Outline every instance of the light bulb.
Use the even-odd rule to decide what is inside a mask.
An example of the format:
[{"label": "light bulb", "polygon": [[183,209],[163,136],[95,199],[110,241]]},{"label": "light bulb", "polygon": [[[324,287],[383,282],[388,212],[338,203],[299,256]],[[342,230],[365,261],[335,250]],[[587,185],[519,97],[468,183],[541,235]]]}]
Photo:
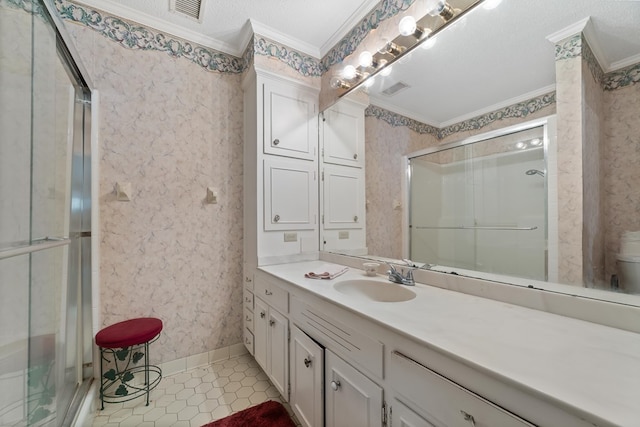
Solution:
[{"label": "light bulb", "polygon": [[333,76],[330,80],[330,87],[334,89],[348,89],[350,86],[345,82],[337,76]]},{"label": "light bulb", "polygon": [[367,68],[371,66],[373,62],[373,56],[370,52],[366,51],[363,51],[359,56],[359,65],[363,67]]},{"label": "light bulb", "polygon": [[542,144],[542,140],[538,138],[537,138],[530,141],[531,145],[536,146],[538,146]]},{"label": "light bulb", "polygon": [[357,74],[357,72],[356,68],[352,65],[347,65],[343,70],[342,75],[344,79],[351,80],[355,78]]},{"label": "light bulb", "polygon": [[399,31],[402,36],[409,36],[414,34],[417,28],[417,26],[415,18],[411,16],[404,16],[399,23]]},{"label": "light bulb", "polygon": [[526,148],[526,144],[523,142],[519,142],[516,144],[516,148],[521,149],[522,149]]},{"label": "light bulb", "polygon": [[442,0],[426,0],[428,1],[424,4],[428,12],[431,16],[438,16],[444,7],[446,1]]},{"label": "light bulb", "polygon": [[393,66],[387,66],[380,71],[380,75],[385,77],[390,75],[392,71]]},{"label": "light bulb", "polygon": [[502,1],[503,0],[485,0],[483,4],[483,8],[489,10],[496,8]]},{"label": "light bulb", "polygon": [[363,82],[364,87],[369,88],[375,83],[375,78],[373,77],[371,77],[367,79]]},{"label": "light bulb", "polygon": [[436,43],[436,38],[434,37],[435,38],[430,38],[421,44],[421,48],[425,50],[431,49]]}]

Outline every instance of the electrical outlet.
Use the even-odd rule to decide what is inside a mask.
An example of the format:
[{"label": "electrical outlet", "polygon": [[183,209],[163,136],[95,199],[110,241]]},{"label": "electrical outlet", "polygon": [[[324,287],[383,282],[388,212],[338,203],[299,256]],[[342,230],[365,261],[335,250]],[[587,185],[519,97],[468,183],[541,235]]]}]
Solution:
[{"label": "electrical outlet", "polygon": [[297,240],[297,233],[289,232],[290,233],[285,232],[284,235],[284,242],[296,242]]}]

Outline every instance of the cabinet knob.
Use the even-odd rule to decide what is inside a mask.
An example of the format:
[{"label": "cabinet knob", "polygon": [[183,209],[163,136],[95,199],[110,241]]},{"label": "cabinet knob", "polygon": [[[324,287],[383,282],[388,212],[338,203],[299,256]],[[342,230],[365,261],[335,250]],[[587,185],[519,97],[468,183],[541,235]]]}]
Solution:
[{"label": "cabinet knob", "polygon": [[304,359],[304,361],[305,367],[309,368],[311,366],[312,362],[310,358],[308,357]]},{"label": "cabinet knob", "polygon": [[250,283],[251,281],[250,277],[246,277],[245,280],[245,282]]},{"label": "cabinet knob", "polygon": [[251,322],[251,318],[247,315],[246,317],[246,321],[249,322]]},{"label": "cabinet knob", "polygon": [[251,344],[250,340],[247,338],[245,338],[245,342],[247,345]]},{"label": "cabinet knob", "polygon": [[337,391],[341,385],[339,380],[336,380],[331,382],[331,388],[335,391]]},{"label": "cabinet knob", "polygon": [[273,141],[273,145],[275,145],[275,146],[279,145],[280,142],[279,139],[274,139]]},{"label": "cabinet knob", "polygon": [[271,326],[274,326],[276,322],[272,319],[269,321],[269,325]]},{"label": "cabinet knob", "polygon": [[265,295],[269,296],[273,294],[271,291],[267,290],[265,290]]},{"label": "cabinet knob", "polygon": [[260,316],[261,318],[265,318],[266,314],[263,310],[260,314]]},{"label": "cabinet knob", "polygon": [[358,221],[358,217],[356,214],[353,218],[354,222],[357,222]]},{"label": "cabinet knob", "polygon": [[277,223],[280,219],[280,215],[276,214],[273,219],[273,221]]},{"label": "cabinet knob", "polygon": [[474,427],[476,426],[474,416],[462,410],[460,411],[463,416],[465,421],[468,421],[470,425]]},{"label": "cabinet knob", "polygon": [[354,154],[353,157],[354,160],[357,160],[358,156],[357,154]]}]

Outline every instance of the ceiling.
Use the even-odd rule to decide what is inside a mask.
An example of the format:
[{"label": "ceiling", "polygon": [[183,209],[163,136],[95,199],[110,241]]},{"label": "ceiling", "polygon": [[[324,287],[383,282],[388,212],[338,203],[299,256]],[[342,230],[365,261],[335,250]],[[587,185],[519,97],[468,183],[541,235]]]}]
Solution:
[{"label": "ceiling", "polygon": [[[640,61],[640,0],[503,0],[496,9],[486,10],[481,5],[437,35],[437,43],[429,50],[418,49],[412,53],[411,58],[395,64],[391,75],[385,78],[378,77],[375,85],[369,89],[372,103],[428,124],[441,127],[554,90],[555,74],[554,44],[546,38],[590,17],[587,31],[594,53],[606,72]],[[321,58],[352,28],[378,4],[378,0],[204,0],[204,10],[200,22],[169,11],[170,0],[77,0],[81,3],[235,56],[241,55],[253,31],[317,58]],[[391,97],[375,94],[400,81],[411,86]]]},{"label": "ceiling", "polygon": [[254,28],[260,35],[271,38],[290,47],[317,58],[324,56],[342,37],[376,6],[380,0],[203,0],[204,8],[200,22],[180,14],[170,11],[170,0],[78,0],[78,2],[186,39],[236,56],[241,56],[251,34],[250,20]]}]

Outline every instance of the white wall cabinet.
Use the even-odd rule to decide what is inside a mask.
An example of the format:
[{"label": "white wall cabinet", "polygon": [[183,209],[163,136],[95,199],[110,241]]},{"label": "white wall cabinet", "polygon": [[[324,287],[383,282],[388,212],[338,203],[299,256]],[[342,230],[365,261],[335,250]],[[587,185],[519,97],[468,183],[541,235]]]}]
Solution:
[{"label": "white wall cabinet", "polygon": [[364,115],[365,105],[346,99],[342,100],[322,113],[322,142],[323,162],[329,164],[335,164],[363,168],[364,164],[365,136]]},{"label": "white wall cabinet", "polygon": [[244,101],[244,212],[244,261],[248,269],[254,269],[258,266],[287,262],[317,259],[320,247],[319,243],[318,184],[318,89],[297,81],[290,80],[261,70],[250,70],[243,81]]},{"label": "white wall cabinet", "polygon": [[366,106],[349,100],[343,100],[323,113],[321,130],[322,156],[320,165],[321,175],[321,199],[322,213],[320,230],[321,240],[321,249],[327,251],[338,251],[355,255],[363,255],[367,253],[366,244],[366,215],[364,126],[364,111]]},{"label": "white wall cabinet", "polygon": [[263,85],[264,127],[264,153],[310,160],[316,159],[318,143],[318,129],[317,125],[318,103],[318,96],[316,91],[310,90],[297,85],[269,79],[264,79]]},{"label": "white wall cabinet", "polygon": [[290,375],[291,389],[290,404],[302,426],[307,427],[324,426],[324,349],[294,325],[291,329],[290,352]]},{"label": "white wall cabinet", "polygon": [[317,172],[315,163],[280,157],[270,156],[264,160],[264,231],[277,230],[312,230],[317,228]]},{"label": "white wall cabinet", "polygon": [[353,367],[334,354],[329,350],[325,351],[325,385],[326,395],[325,399],[326,411],[326,427],[371,427],[383,425],[383,392],[381,387],[376,384]]},{"label": "white wall cabinet", "polygon": [[260,298],[256,296],[255,301],[255,311],[254,316],[255,320],[254,331],[254,356],[256,360],[285,399],[288,400],[288,376],[289,372],[288,341],[289,329],[287,317],[279,312],[274,308],[270,306]]}]

